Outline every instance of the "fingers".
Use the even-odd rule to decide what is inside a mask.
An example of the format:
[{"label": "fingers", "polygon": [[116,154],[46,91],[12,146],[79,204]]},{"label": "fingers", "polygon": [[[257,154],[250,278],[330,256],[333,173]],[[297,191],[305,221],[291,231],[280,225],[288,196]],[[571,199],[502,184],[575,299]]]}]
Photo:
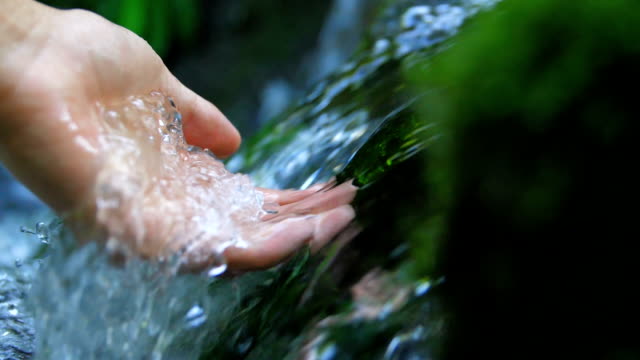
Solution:
[{"label": "fingers", "polygon": [[211,103],[198,95],[180,83],[176,78],[169,74],[168,86],[167,93],[173,97],[183,117],[183,129],[186,140],[190,144],[209,149],[218,156],[223,158],[229,156],[235,152],[240,145],[241,140],[239,132],[223,114]]},{"label": "fingers", "polygon": [[262,188],[256,188],[264,194],[264,203],[274,203],[280,205],[284,205],[300,201],[316,193],[318,189],[317,190],[315,187],[304,190],[277,190]]},{"label": "fingers", "polygon": [[[253,226],[245,228],[244,237],[250,240],[253,244],[247,247],[229,247],[224,250],[223,256],[231,272],[265,269],[283,262],[305,246],[309,246],[313,253],[317,252],[348,227],[355,217],[355,211],[349,204],[355,196],[357,189],[350,181],[330,189],[326,184],[319,184],[304,191],[258,189],[265,194],[265,200],[286,205],[279,206],[277,214]],[[201,270],[220,261],[219,255],[207,247],[207,241],[187,248],[183,269],[192,271]]]},{"label": "fingers", "polygon": [[260,233],[256,234],[257,239],[260,243],[249,248],[239,248],[235,247],[227,248],[224,253],[229,269],[242,271],[249,270],[265,269],[281,262],[294,253],[304,245],[309,242],[312,238],[315,227],[315,220],[311,217],[303,218],[292,218],[270,226]]},{"label": "fingers", "polygon": [[299,201],[288,204],[280,207],[277,213],[273,214],[269,214],[263,217],[263,221],[279,221],[286,218],[308,214],[318,214],[350,203],[354,198],[356,194],[357,188],[349,181],[331,189],[323,192],[317,192]]},{"label": "fingers", "polygon": [[316,252],[328,243],[354,219],[355,213],[352,207],[347,204],[319,215],[294,218],[290,218],[275,224],[269,224],[270,226],[256,235],[263,238],[258,245],[248,248],[239,248],[233,247],[226,249],[224,253],[229,269],[239,271],[264,269],[275,265],[287,259],[305,245],[310,246],[312,252]]},{"label": "fingers", "polygon": [[265,193],[265,200],[287,204],[280,207],[278,214],[268,216],[262,220],[271,220],[263,223],[262,229],[251,236],[259,241],[258,245],[248,248],[239,248],[233,247],[225,250],[224,255],[231,270],[241,271],[263,269],[277,264],[285,260],[302,247],[306,245],[310,246],[311,251],[315,253],[327,244],[352,222],[355,216],[355,212],[349,204],[355,196],[357,189],[351,182],[346,182],[334,188],[323,191],[326,187],[323,183],[303,191],[259,189]]},{"label": "fingers", "polygon": [[318,251],[326,245],[344,229],[355,217],[355,213],[353,209],[350,205],[343,205],[320,215],[316,221],[316,226],[314,231],[313,238],[310,244],[312,254]]},{"label": "fingers", "polygon": [[256,188],[264,194],[264,199],[265,203],[274,203],[280,205],[285,205],[300,201],[322,190],[327,189],[336,183],[332,181],[327,183],[322,183],[316,184],[304,190],[290,190],[292,189],[281,190],[262,188]]}]

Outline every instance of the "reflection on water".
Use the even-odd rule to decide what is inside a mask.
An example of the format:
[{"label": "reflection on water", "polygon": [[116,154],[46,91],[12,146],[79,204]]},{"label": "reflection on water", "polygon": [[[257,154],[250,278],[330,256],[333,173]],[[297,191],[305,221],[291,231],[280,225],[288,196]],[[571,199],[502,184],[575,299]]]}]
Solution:
[{"label": "reflection on water", "polygon": [[[29,358],[33,350],[33,318],[27,315],[24,302],[29,285],[38,345],[37,356],[44,359],[193,359],[212,343],[227,342],[235,344],[234,353],[242,355],[256,347],[259,339],[244,334],[242,324],[236,324],[245,312],[258,305],[261,299],[252,299],[258,287],[276,278],[277,271],[247,275],[231,280],[192,275],[174,276],[178,260],[170,258],[159,264],[133,260],[114,267],[95,243],[78,248],[66,229],[55,221],[45,228],[33,221],[10,219],[18,236],[0,236],[0,246],[5,247],[21,242],[31,244],[18,263],[13,255],[8,262],[0,254],[0,358]],[[457,32],[467,17],[496,2],[491,0],[445,1],[399,1],[382,12],[380,20],[372,25],[370,46],[314,88],[295,110],[274,122],[251,144],[229,162],[230,169],[247,171],[259,185],[270,187],[305,187],[315,182],[325,180],[341,171],[379,127],[395,117],[414,100],[403,91],[399,65],[408,55],[419,53],[428,56],[430,49]],[[432,283],[419,283],[413,291],[403,287],[383,294],[404,294],[401,298],[387,298],[362,305],[355,313],[334,317],[334,323],[356,334],[359,328],[350,322],[354,319],[381,332],[398,311],[417,311],[421,314],[431,314],[433,308],[413,300],[423,298]],[[414,324],[410,329],[400,325],[389,339],[387,358],[401,358],[409,349],[419,347],[418,358],[427,357],[424,343],[437,327]],[[338,342],[330,329],[316,326],[311,333],[296,336],[307,338],[307,354],[315,354],[313,358],[331,358],[350,345]],[[104,220],[114,219],[123,222],[115,228],[130,229],[125,222],[137,220],[121,216],[122,206],[113,206],[121,189],[110,187],[118,182],[108,177],[103,179]],[[147,162],[138,161],[123,168],[116,160],[113,164],[128,180],[146,178]],[[127,164],[129,154],[125,141],[121,147],[114,147],[114,158]],[[160,208],[158,216],[173,216],[187,220],[187,216],[170,207]],[[198,176],[200,170],[217,171],[205,163],[194,173],[188,173],[196,181],[211,181]],[[156,186],[157,199],[186,195],[166,193],[167,187]],[[174,149],[164,154],[177,159],[190,149]],[[164,136],[173,137],[176,132],[161,133],[158,144],[162,149]],[[208,209],[207,195],[201,198],[200,209]],[[219,275],[225,268],[213,267],[210,275]],[[175,123],[177,113],[168,113],[168,123]],[[202,224],[218,221],[204,215]],[[193,229],[182,226],[177,233],[188,233]],[[223,222],[210,229],[217,231],[227,225]],[[27,225],[27,233],[19,233],[19,225]],[[210,155],[196,151],[203,162]],[[216,219],[224,219],[226,214],[216,214]],[[356,304],[363,298],[353,295]],[[223,210],[233,205],[224,204]]]},{"label": "reflection on water", "polygon": [[[497,0],[473,0],[469,1],[442,1],[436,6],[422,5],[410,6],[420,1],[399,1],[385,9],[379,22],[372,24],[372,35],[374,40],[369,48],[359,53],[330,76],[316,85],[302,101],[296,109],[266,128],[255,142],[246,147],[228,163],[232,171],[242,170],[250,174],[255,181],[263,187],[299,188],[321,181],[325,181],[342,170],[357,151],[383,123],[394,118],[400,110],[408,106],[412,100],[406,93],[399,74],[399,62],[410,54],[429,49],[454,35],[467,18],[481,10],[492,6]],[[422,1],[433,5],[435,1]]]}]

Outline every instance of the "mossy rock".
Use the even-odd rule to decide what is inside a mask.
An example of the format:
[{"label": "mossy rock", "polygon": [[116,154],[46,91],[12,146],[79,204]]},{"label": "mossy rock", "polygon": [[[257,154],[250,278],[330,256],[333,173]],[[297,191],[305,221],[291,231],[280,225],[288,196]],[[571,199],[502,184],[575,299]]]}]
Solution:
[{"label": "mossy rock", "polygon": [[[638,84],[640,52],[640,5],[634,1],[504,1],[496,10],[479,17],[451,42],[448,52],[414,67],[411,74],[417,89],[432,89],[421,104],[422,117],[441,125],[444,137],[429,153],[425,187],[429,187],[429,198],[439,206],[432,216],[443,215],[445,220],[435,227],[421,226],[442,234],[439,272],[445,275],[444,302],[452,318],[445,348],[447,358],[464,358],[484,353],[500,357],[522,358],[558,355],[567,358],[638,358],[640,353],[632,335],[624,329],[624,323],[637,321],[637,296],[632,295],[633,280],[628,277],[637,262],[635,254],[628,249],[629,234],[637,234],[635,213],[626,206],[637,199],[638,178],[631,169],[638,125],[634,86]],[[418,235],[414,244],[415,262],[420,272],[420,239],[427,239]]]}]

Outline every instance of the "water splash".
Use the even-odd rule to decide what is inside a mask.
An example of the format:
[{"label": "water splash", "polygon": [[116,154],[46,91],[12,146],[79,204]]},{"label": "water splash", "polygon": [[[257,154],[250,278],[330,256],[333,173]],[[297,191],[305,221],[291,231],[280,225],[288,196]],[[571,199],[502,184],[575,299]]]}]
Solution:
[{"label": "water splash", "polygon": [[[37,223],[35,230],[24,228],[24,232],[34,235],[47,246],[46,259],[38,268],[38,275],[33,282],[30,300],[37,320],[39,358],[72,359],[111,358],[132,359],[150,356],[155,359],[196,357],[207,336],[213,304],[206,291],[212,280],[226,271],[227,266],[222,253],[227,246],[249,247],[257,240],[250,238],[243,229],[258,221],[262,213],[262,196],[246,176],[229,173],[210,151],[186,144],[182,130],[182,118],[170,98],[156,93],[147,96],[130,97],[123,102],[99,108],[105,124],[97,140],[103,156],[95,187],[95,212],[98,226],[107,233],[106,248],[115,253],[128,255],[133,251],[150,256],[160,256],[159,261],[150,262],[129,256],[124,263],[114,267],[111,260],[95,242],[78,249],[70,232],[57,220],[51,224]],[[207,276],[187,275],[175,276],[184,263],[209,265]]]},{"label": "water splash", "polygon": [[213,301],[208,294],[209,279],[203,276],[193,275],[174,276],[176,257],[161,263],[132,259],[119,266],[115,266],[95,242],[77,249],[71,235],[61,226],[53,234],[49,255],[37,270],[38,276],[33,279],[29,300],[35,319],[37,349],[36,357],[43,359],[180,359],[197,358],[215,324],[208,316],[214,308]]},{"label": "water splash", "polygon": [[130,249],[147,256],[165,256],[173,252],[183,252],[191,263],[211,263],[219,269],[220,255],[227,246],[249,247],[254,240],[244,234],[242,229],[258,222],[264,213],[262,209],[262,193],[257,191],[247,176],[229,173],[209,150],[186,144],[182,130],[182,117],[170,98],[158,93],[149,95],[130,97],[124,102],[100,107],[105,126],[99,137],[100,153],[104,154],[95,187],[97,223],[107,230],[107,245],[112,250],[126,253]]},{"label": "water splash", "polygon": [[34,337],[33,320],[25,305],[25,301],[29,280],[20,274],[16,269],[6,268],[0,266],[0,359],[19,359],[28,358],[34,353]]}]

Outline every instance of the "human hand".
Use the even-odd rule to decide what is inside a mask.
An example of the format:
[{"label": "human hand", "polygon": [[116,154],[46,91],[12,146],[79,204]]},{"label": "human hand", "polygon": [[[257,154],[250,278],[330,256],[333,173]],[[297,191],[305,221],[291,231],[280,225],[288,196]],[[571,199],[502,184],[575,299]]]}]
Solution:
[{"label": "human hand", "polygon": [[[184,252],[185,268],[201,269],[212,262],[212,250],[220,244],[219,234],[189,244],[190,236],[182,236],[202,209],[187,190],[213,186],[212,179],[194,183],[190,179],[191,162],[203,162],[201,154],[167,176],[165,158],[152,151],[140,158],[148,174],[156,174],[155,180],[173,179],[168,189],[173,194],[171,198],[145,192],[137,211],[142,220],[135,224],[122,221],[132,214],[121,209],[114,213],[101,212],[97,202],[96,185],[105,185],[104,178],[116,173],[105,164],[113,164],[113,144],[105,146],[105,140],[114,135],[114,128],[106,124],[103,110],[120,103],[130,96],[158,91],[172,96],[183,114],[182,130],[187,143],[209,149],[218,156],[227,156],[236,150],[240,141],[237,131],[215,107],[186,88],[170,73],[144,40],[94,14],[78,10],[61,11],[40,6],[36,11],[38,20],[23,36],[20,44],[3,45],[11,50],[0,58],[0,114],[3,118],[0,135],[0,156],[14,174],[57,211],[63,214],[82,207],[81,226],[99,227],[106,235],[118,233],[119,240],[142,256],[153,258],[167,255],[172,252]],[[317,192],[312,189],[300,192],[261,189],[273,213],[255,221],[234,218],[232,222],[242,238],[257,240],[250,246],[227,246],[224,255],[231,270],[248,270],[272,266],[285,259],[306,243],[314,250],[320,248],[353,219],[353,209],[349,206],[356,189],[347,183],[327,191]],[[157,129],[140,127],[135,117],[124,117],[119,120],[123,128],[117,135],[143,147],[148,147],[136,131],[152,131]],[[224,168],[220,162],[207,162],[209,169]],[[142,190],[159,189],[156,183]],[[159,208],[172,211],[160,213]]]},{"label": "human hand", "polygon": [[218,156],[228,156],[238,148],[240,141],[238,132],[217,108],[182,85],[167,69],[160,58],[143,39],[95,14],[81,10],[56,10],[28,0],[8,0],[0,9],[0,26],[3,30],[0,38],[0,158],[18,178],[47,203],[60,212],[71,210],[90,193],[97,168],[95,152],[100,122],[96,108],[97,102],[107,105],[133,94],[147,94],[155,90],[171,95],[180,106],[184,120],[184,133],[189,143],[212,150]]},{"label": "human hand", "polygon": [[209,151],[186,144],[182,131],[182,120],[171,99],[156,92],[147,96],[132,96],[110,107],[100,107],[101,126],[98,144],[101,157],[101,165],[96,178],[92,200],[80,214],[80,224],[94,224],[89,228],[102,230],[101,238],[107,241],[107,247],[118,253],[134,250],[138,254],[148,258],[160,258],[174,254],[181,254],[181,269],[197,270],[219,266],[224,259],[230,270],[240,271],[265,268],[280,263],[306,244],[315,252],[350,223],[355,214],[349,204],[355,195],[356,188],[349,183],[318,185],[303,191],[261,189],[253,186],[246,175],[232,174]]}]

